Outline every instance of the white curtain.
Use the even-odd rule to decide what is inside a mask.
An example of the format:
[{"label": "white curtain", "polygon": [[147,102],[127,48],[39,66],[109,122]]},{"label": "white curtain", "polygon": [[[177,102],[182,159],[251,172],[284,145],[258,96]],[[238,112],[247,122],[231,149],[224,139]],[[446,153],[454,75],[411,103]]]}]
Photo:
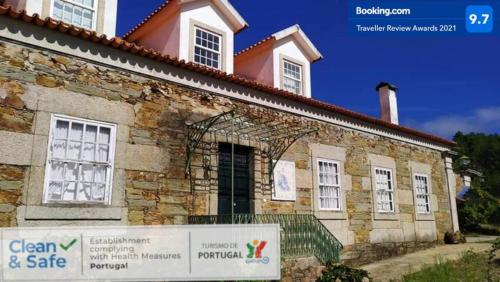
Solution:
[{"label": "white curtain", "polygon": [[97,165],[95,168],[95,176],[93,189],[92,194],[92,200],[104,200],[105,196],[107,173],[108,169],[106,165]]},{"label": "white curtain", "polygon": [[50,166],[48,196],[49,200],[84,201],[101,201],[105,199],[106,188],[108,169],[108,164],[97,164],[100,163],[107,163],[109,159],[109,152],[111,137],[111,129],[94,125],[85,125],[82,123],[57,120],[53,132],[51,149],[52,156]]},{"label": "white curtain", "polygon": [[[69,129],[69,122],[65,121],[57,121],[53,134],[53,139],[51,148],[52,150],[52,159],[64,159],[66,156],[66,147]],[[63,173],[64,171],[64,162],[61,162],[53,160],[50,165],[51,166],[49,188],[48,187],[49,197],[53,200],[60,200],[62,195],[63,187],[62,188],[64,177]]]},{"label": "white curtain", "polygon": [[97,161],[102,162],[107,162],[108,160],[109,149],[110,137],[110,129],[101,127],[99,131],[99,141],[98,156]]},{"label": "white curtain", "polygon": [[52,146],[52,150],[53,158],[63,159],[66,157],[65,155],[67,139],[68,136],[69,122],[61,121],[57,121],[55,131],[54,129],[53,138],[54,138]]},{"label": "white curtain", "polygon": [[48,191],[49,196],[50,200],[60,200],[62,195],[62,181],[50,181]]},{"label": "white curtain", "polygon": [[84,128],[83,124],[77,123],[72,123],[70,134],[70,139],[67,158],[73,160],[80,160],[81,158],[81,149],[82,145],[83,129]]},{"label": "white curtain", "polygon": [[93,172],[94,166],[91,164],[82,164],[81,167],[81,172],[80,181],[85,182],[92,182],[93,180]]},{"label": "white curtain", "polygon": [[89,125],[86,128],[85,139],[85,143],[83,153],[83,160],[90,161],[95,161],[95,156],[94,158],[95,153],[97,132],[97,126],[93,126]]}]

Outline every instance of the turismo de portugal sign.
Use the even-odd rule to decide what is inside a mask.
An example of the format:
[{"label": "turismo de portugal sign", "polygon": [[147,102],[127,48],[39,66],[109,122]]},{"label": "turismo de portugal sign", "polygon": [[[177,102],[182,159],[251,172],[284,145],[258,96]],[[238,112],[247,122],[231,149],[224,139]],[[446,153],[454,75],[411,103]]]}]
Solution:
[{"label": "turismo de portugal sign", "polygon": [[97,281],[101,280],[110,281],[116,280],[124,281],[207,280],[280,280],[280,232],[279,225],[187,225],[182,226],[136,227],[95,227],[75,228],[69,227],[2,229],[1,259],[2,281]]}]

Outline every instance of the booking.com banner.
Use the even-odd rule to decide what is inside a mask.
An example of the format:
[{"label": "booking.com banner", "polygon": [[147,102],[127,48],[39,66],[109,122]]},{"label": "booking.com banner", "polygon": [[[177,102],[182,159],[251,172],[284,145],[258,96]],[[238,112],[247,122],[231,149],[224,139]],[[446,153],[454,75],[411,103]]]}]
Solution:
[{"label": "booking.com banner", "polygon": [[500,10],[500,1],[496,0],[490,1],[464,0],[433,1],[411,0],[407,1],[393,0],[349,0],[349,31],[351,35],[370,36],[445,36],[466,35],[475,36],[500,35],[500,20],[496,17]]},{"label": "booking.com banner", "polygon": [[1,229],[2,281],[154,281],[177,280],[280,280],[280,234],[279,225],[189,225],[185,226],[140,227],[95,227],[75,228],[67,227],[53,228]]}]

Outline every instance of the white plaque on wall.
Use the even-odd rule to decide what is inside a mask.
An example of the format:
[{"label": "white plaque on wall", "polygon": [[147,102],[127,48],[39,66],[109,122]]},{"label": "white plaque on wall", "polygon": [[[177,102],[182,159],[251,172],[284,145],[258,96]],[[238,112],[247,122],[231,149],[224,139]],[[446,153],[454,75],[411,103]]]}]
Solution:
[{"label": "white plaque on wall", "polygon": [[273,200],[296,201],[296,189],[295,166],[295,162],[279,160],[275,166],[273,175],[274,179],[274,189],[272,197]]}]

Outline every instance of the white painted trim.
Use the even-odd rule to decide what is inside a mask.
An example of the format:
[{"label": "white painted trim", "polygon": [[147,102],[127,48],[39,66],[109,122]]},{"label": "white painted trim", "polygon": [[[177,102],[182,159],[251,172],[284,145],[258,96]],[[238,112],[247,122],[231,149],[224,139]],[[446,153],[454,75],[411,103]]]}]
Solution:
[{"label": "white painted trim", "polygon": [[78,221],[87,220],[119,220],[123,218],[123,212],[124,208],[120,207],[103,206],[81,207],[76,208],[65,206],[61,207],[49,206],[41,206],[29,205],[25,207],[25,213],[24,220],[80,220]]},{"label": "white painted trim", "polygon": [[[342,116],[338,114],[290,100],[285,98],[244,87],[233,83],[223,81],[177,67],[105,46],[100,45],[41,27],[5,17],[0,17],[0,37],[39,48],[51,50],[90,61],[96,64],[104,65],[113,68],[134,72],[139,75],[147,76],[218,94],[224,96],[298,115],[332,124],[341,127],[392,139],[442,152],[450,151],[449,147],[440,144],[383,127]],[[75,49],[67,43],[81,47]],[[2,24],[10,28],[2,28]],[[20,28],[23,32],[15,31]],[[48,36],[52,40],[46,40]]]},{"label": "white painted trim", "polygon": [[[413,184],[413,188],[415,192],[415,204],[414,202],[415,209],[417,214],[422,215],[431,215],[432,213],[432,200],[431,179],[429,175],[428,174],[420,173],[413,173],[412,180]],[[418,195],[420,195],[418,192],[417,188],[416,177],[422,177],[426,178],[427,188],[427,198],[428,202],[427,203],[429,207],[429,211],[427,212],[419,212],[418,209]]]},{"label": "white painted trim", "polygon": [[[342,184],[341,169],[340,162],[336,160],[327,159],[321,158],[316,158],[317,172],[316,177],[317,175],[318,191],[318,210],[321,211],[343,211],[343,197],[344,193],[342,193]],[[339,207],[340,208],[322,208],[321,205],[321,195],[320,186],[322,185],[320,182],[320,173],[319,164],[320,162],[329,163],[331,163],[337,166],[338,177],[339,195],[338,199]]]},{"label": "white painted trim", "polygon": [[[194,31],[189,35],[194,37],[191,38],[193,46],[189,46],[190,53],[191,51],[192,53],[188,55],[193,58],[193,62],[215,69],[220,70],[224,70],[226,69],[225,65],[226,61],[224,57],[225,53],[226,46],[224,46],[226,43],[225,38],[225,34],[218,33],[211,30],[203,27],[194,22],[192,23]],[[200,62],[196,62],[196,47],[203,49],[208,52],[216,53],[219,57],[217,62],[219,67],[216,68],[207,64],[204,64]],[[210,34],[215,37],[219,38],[219,50],[212,49],[208,48],[196,43],[197,38],[196,33],[198,30],[205,33]]]},{"label": "white painted trim", "polygon": [[118,5],[118,0],[106,0],[105,2],[103,12],[102,10],[104,20],[103,21],[103,32],[107,37],[111,38],[116,36],[117,15]]},{"label": "white painted trim", "polygon": [[310,54],[308,54],[312,61],[314,61],[323,58],[322,54],[319,51],[307,36],[302,30],[298,24],[296,24],[273,34],[272,37],[274,37],[276,41],[280,40],[288,36],[293,35],[296,33],[297,35],[296,39],[301,39],[297,41],[304,41],[298,43]]},{"label": "white painted trim", "polygon": [[30,15],[36,14],[41,15],[43,10],[43,0],[26,0],[25,7],[26,12]]},{"label": "white painted trim", "polygon": [[[232,30],[239,30],[243,28],[248,25],[248,24],[238,12],[230,3],[229,1],[225,0],[208,0],[208,2],[212,2],[227,18],[231,23],[233,26]],[[180,5],[189,3],[198,0],[179,0]]]},{"label": "white painted trim", "polygon": [[[282,58],[281,62],[282,66],[282,70],[281,79],[282,88],[285,89],[285,78],[287,78],[297,82],[299,82],[299,93],[294,94],[306,96],[304,89],[304,69],[303,65],[299,64],[296,63],[286,58]],[[290,76],[286,74],[286,69],[285,65],[288,64],[292,66],[296,66],[299,70],[299,79]],[[293,92],[293,91],[288,90],[288,91]]]},{"label": "white painted trim", "polygon": [[[45,166],[44,184],[43,191],[43,204],[62,204],[66,205],[91,204],[99,205],[100,204],[111,205],[113,185],[113,174],[115,166],[116,131],[116,124],[74,117],[58,114],[51,114],[51,118],[47,146],[47,150]],[[48,193],[50,169],[50,161],[52,153],[50,149],[51,147],[54,131],[57,119],[70,122],[74,121],[92,125],[110,127],[110,132],[109,155],[108,157],[110,164],[109,172],[106,177],[106,195],[103,202],[83,201],[49,201],[48,197]],[[70,133],[71,128],[68,128],[68,137]],[[83,132],[83,138],[85,136]],[[69,147],[69,144],[65,145]]]},{"label": "white painted trim", "polygon": [[[374,172],[374,182],[375,186],[373,190],[375,194],[374,196],[377,201],[375,204],[376,204],[377,208],[377,212],[381,214],[391,214],[395,213],[395,205],[396,207],[395,195],[396,191],[395,190],[395,182],[394,178],[393,169],[391,168],[386,168],[378,166],[374,166],[373,168]],[[382,171],[388,172],[390,175],[390,185],[391,189],[389,190],[392,194],[392,198],[391,203],[392,203],[392,207],[390,211],[384,210],[379,210],[378,207],[378,198],[376,192],[377,194],[377,170]]]},{"label": "white painted trim", "polygon": [[217,2],[219,2],[229,11],[230,15],[234,17],[237,22],[242,26],[248,26],[248,24],[230,2],[226,0],[220,0]]},{"label": "white painted trim", "polygon": [[445,169],[447,189],[448,197],[448,201],[451,212],[450,217],[452,225],[453,232],[459,231],[459,224],[457,208],[456,199],[456,175],[453,170],[452,158],[448,156],[445,159]]}]

